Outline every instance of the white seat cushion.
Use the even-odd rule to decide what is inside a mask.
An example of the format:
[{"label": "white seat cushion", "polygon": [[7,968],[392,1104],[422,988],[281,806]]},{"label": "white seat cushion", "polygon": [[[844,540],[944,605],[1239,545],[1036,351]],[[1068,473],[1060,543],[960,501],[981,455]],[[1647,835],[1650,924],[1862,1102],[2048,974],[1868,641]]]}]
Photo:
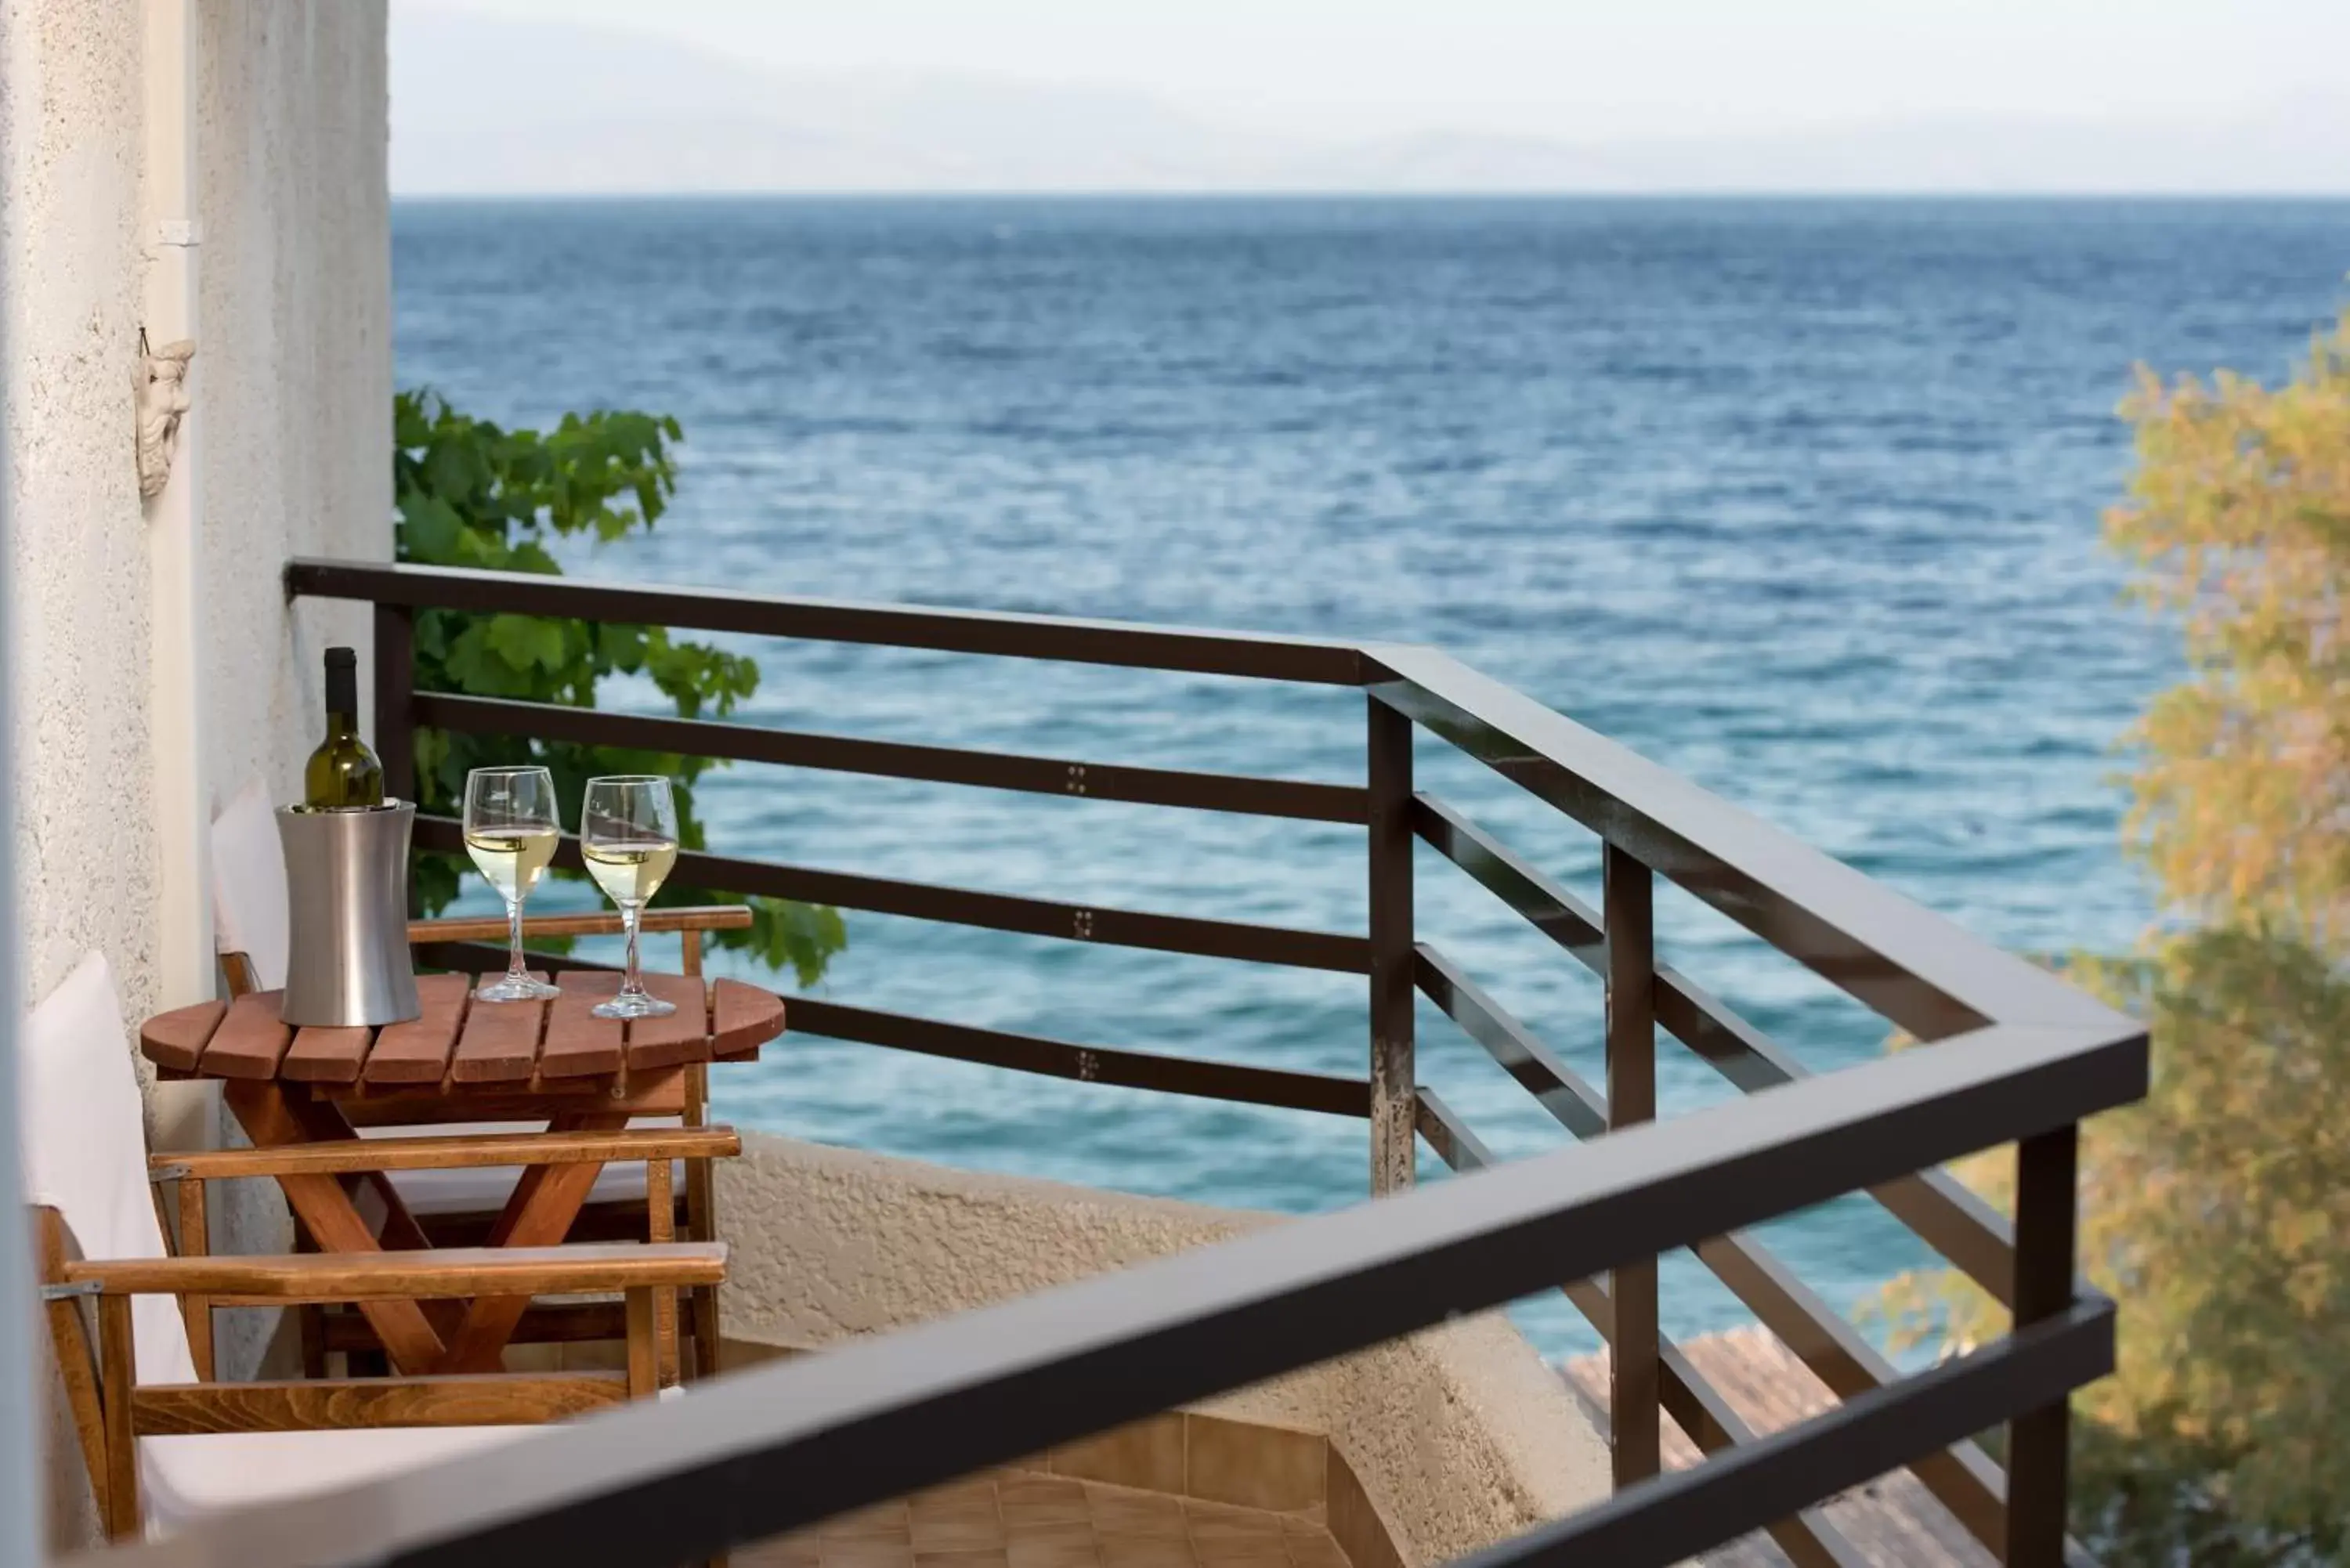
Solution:
[{"label": "white seat cushion", "polygon": [[[480,1428],[387,1428],[192,1435],[140,1438],[148,1533],[152,1538],[224,1509],[297,1498],[524,1440],[548,1429],[544,1427],[502,1426]],[[672,1386],[659,1392],[664,1401],[688,1397],[686,1388]]]},{"label": "white seat cushion", "polygon": [[287,1499],[371,1480],[390,1472],[527,1438],[544,1428],[508,1426],[483,1428],[422,1428],[215,1434],[146,1438],[140,1439],[149,1533],[155,1536],[230,1508]]},{"label": "white seat cushion", "polygon": [[[411,1213],[421,1216],[473,1213],[501,1210],[513,1190],[520,1173],[515,1168],[481,1168],[465,1169],[391,1172],[392,1184]],[[598,1175],[587,1201],[593,1203],[629,1201],[643,1204],[648,1198],[645,1166],[640,1162],[605,1166]],[[674,1189],[682,1191],[683,1173],[682,1161],[673,1167]]]}]

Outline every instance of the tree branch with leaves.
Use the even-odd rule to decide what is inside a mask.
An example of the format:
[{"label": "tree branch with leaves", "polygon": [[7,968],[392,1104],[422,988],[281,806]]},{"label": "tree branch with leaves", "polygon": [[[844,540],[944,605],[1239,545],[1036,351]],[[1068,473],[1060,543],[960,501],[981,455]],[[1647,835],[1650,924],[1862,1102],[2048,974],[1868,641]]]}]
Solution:
[{"label": "tree branch with leaves", "polygon": [[[2128,738],[2136,762],[2126,840],[2151,874],[2167,916],[2133,959],[2075,958],[2066,972],[2147,1023],[2153,1053],[2148,1098],[2084,1127],[2080,1236],[2085,1273],[2120,1303],[2116,1373],[2076,1397],[2074,1528],[2106,1563],[2222,1568],[2350,1563],[2350,317],[2274,389],[2235,375],[2164,384],[2146,371],[2121,411],[2135,424],[2137,459],[2127,498],[2106,516],[2106,540],[2135,566],[2134,594],[2181,626],[2189,669],[2184,682],[2158,695]],[[1942,1272],[1898,1281],[1886,1299],[1899,1341],[1960,1347],[2005,1332],[2007,1314],[1963,1275]],[[1960,1176],[2004,1209],[2012,1194],[2013,1156],[1995,1150],[1959,1166]]]},{"label": "tree branch with leaves", "polygon": [[[560,576],[550,540],[586,535],[604,545],[651,528],[674,493],[681,429],[675,419],[619,410],[566,414],[553,431],[508,430],[460,412],[428,389],[395,397],[396,556],[402,562]],[[593,709],[601,681],[615,676],[648,679],[681,717],[724,716],[756,691],[761,674],[751,659],[653,627],[427,608],[415,617],[416,689]],[[695,805],[694,784],[721,762],[680,754],[419,728],[415,749],[420,810],[455,816],[473,768],[533,763],[550,769],[567,821],[576,821],[586,780],[603,774],[660,774],[674,781],[682,848],[705,848],[707,830]],[[847,940],[837,910],[792,900],[753,897],[750,929],[713,933],[712,940],[813,984]],[[457,897],[464,859],[429,851],[414,857],[413,897],[425,915],[439,913]],[[733,894],[675,884],[661,888],[655,907],[738,900]]]}]

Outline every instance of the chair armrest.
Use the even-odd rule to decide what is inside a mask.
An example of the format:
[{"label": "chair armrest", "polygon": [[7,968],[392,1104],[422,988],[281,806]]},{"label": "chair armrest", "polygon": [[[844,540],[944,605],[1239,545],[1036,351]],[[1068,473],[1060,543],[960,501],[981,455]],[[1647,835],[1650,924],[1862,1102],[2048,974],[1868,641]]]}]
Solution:
[{"label": "chair armrest", "polygon": [[93,1287],[99,1295],[207,1295],[214,1305],[322,1303],[386,1299],[428,1300],[493,1295],[525,1296],[709,1285],[723,1282],[728,1249],[721,1242],[463,1249],[380,1252],[195,1257],[73,1262],[64,1265],[64,1282]]},{"label": "chair armrest", "polygon": [[259,1176],[335,1175],[374,1172],[729,1158],[741,1153],[741,1137],[730,1127],[717,1127],[420,1137],[395,1138],[358,1138],[265,1148],[245,1148],[151,1154],[149,1163],[152,1179],[219,1179]]},{"label": "chair armrest", "polygon": [[[753,923],[752,910],[744,905],[684,906],[647,909],[641,914],[640,929],[646,933],[718,930],[748,929]],[[509,935],[508,921],[503,917],[452,917],[409,921],[408,940],[412,944],[426,942],[504,941]],[[523,921],[525,937],[619,935],[624,929],[616,911],[597,911],[578,914],[528,917]]]}]

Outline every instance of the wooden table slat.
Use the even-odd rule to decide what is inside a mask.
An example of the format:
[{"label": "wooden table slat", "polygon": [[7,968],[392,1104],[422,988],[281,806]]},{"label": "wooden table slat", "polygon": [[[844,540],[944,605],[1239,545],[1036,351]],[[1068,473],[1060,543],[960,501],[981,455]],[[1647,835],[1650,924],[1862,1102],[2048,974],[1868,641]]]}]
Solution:
[{"label": "wooden table slat", "polygon": [[464,1088],[481,1093],[572,1095],[597,1092],[599,1079],[667,1084],[678,1069],[705,1062],[755,1059],[762,1045],[783,1032],[785,1003],[772,992],[739,981],[655,973],[645,976],[648,989],[680,1009],[670,1017],[620,1023],[592,1017],[591,1006],[618,989],[618,976],[610,971],[569,971],[554,1002],[476,1003],[472,976],[450,974],[419,976],[420,1017],[380,1028],[289,1028],[279,1016],[283,993],[269,992],[173,1010],[147,1020],[140,1029],[141,1052],[165,1074],[301,1084],[310,1096],[429,1096]]},{"label": "wooden table slat", "polygon": [[292,1081],[348,1084],[358,1080],[377,1032],[367,1026],[334,1027],[306,1026],[298,1029],[279,1067],[278,1076]]},{"label": "wooden table slat", "polygon": [[[544,1000],[502,1002],[484,1002],[476,997],[470,1008],[450,1064],[451,1077],[457,1084],[498,1083],[527,1081],[535,1072],[549,1004]],[[534,971],[533,978],[545,981],[546,974]]]},{"label": "wooden table slat", "polygon": [[205,1047],[198,1069],[206,1076],[262,1080],[274,1078],[294,1033],[279,1017],[281,991],[250,992],[234,1001]]},{"label": "wooden table slat", "polygon": [[562,992],[552,1003],[537,1070],[543,1080],[617,1074],[625,1062],[624,1029],[621,1021],[593,1017],[591,1007],[616,993],[621,981],[618,972],[604,971],[568,971],[556,977]]},{"label": "wooden table slat", "polygon": [[712,1003],[713,1023],[712,1058],[723,1061],[755,1056],[760,1046],[782,1032],[785,1011],[783,999],[761,988],[723,978],[713,981]]},{"label": "wooden table slat", "polygon": [[679,1011],[665,1017],[630,1020],[628,1026],[627,1060],[632,1073],[709,1060],[708,997],[703,980],[677,974],[646,973],[642,977],[645,989],[656,997],[672,1003]]},{"label": "wooden table slat", "polygon": [[421,1008],[420,1018],[382,1028],[362,1072],[369,1084],[440,1084],[448,1074],[449,1063],[468,1009],[472,987],[471,976],[452,973],[420,976],[417,981]]},{"label": "wooden table slat", "polygon": [[225,1002],[211,1001],[169,1011],[147,1021],[140,1030],[142,1049],[150,1060],[161,1068],[188,1072],[195,1071],[205,1044],[214,1033],[227,1011]]}]

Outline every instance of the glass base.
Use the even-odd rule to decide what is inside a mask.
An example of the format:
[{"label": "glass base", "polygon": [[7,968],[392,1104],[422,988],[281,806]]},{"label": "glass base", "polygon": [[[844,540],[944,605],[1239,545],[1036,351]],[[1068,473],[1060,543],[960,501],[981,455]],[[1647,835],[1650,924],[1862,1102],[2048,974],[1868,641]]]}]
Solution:
[{"label": "glass base", "polygon": [[677,1012],[676,1005],[645,992],[619,994],[589,1009],[593,1016],[609,1019],[629,1019],[667,1016]]},{"label": "glass base", "polygon": [[535,1001],[552,998],[559,993],[556,986],[534,980],[503,976],[494,981],[479,984],[475,992],[475,1000],[492,1002]]}]

